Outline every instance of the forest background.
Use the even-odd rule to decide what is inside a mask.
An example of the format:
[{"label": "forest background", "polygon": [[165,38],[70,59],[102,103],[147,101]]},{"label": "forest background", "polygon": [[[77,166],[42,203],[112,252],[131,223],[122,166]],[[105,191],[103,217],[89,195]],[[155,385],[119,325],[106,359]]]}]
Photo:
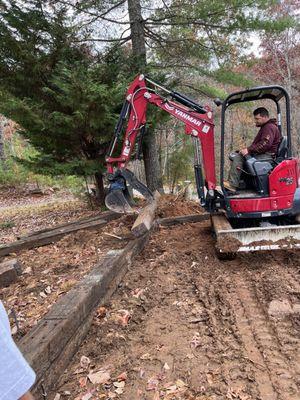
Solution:
[{"label": "forest background", "polygon": [[[7,186],[35,182],[39,185],[59,185],[81,190],[83,182],[94,183],[99,203],[103,202],[105,190],[104,185],[105,157],[127,86],[139,72],[146,73],[155,80],[189,96],[201,104],[212,104],[215,97],[223,99],[230,93],[239,89],[264,84],[279,84],[285,87],[291,96],[293,148],[295,156],[300,154],[300,71],[298,67],[300,58],[299,0],[289,1],[206,0],[202,1],[170,0],[148,1],[136,0],[106,1],[100,0],[66,1],[4,1],[0,0],[0,184]],[[173,191],[178,185],[193,179],[193,151],[191,141],[185,136],[182,124],[155,109],[150,111],[148,127],[143,143],[143,162],[137,161],[132,164],[134,171],[153,189],[165,189]],[[252,122],[252,106],[243,106],[232,110],[226,127],[228,151],[248,143],[257,131]],[[214,106],[216,129],[216,151],[218,168],[220,111]]]}]

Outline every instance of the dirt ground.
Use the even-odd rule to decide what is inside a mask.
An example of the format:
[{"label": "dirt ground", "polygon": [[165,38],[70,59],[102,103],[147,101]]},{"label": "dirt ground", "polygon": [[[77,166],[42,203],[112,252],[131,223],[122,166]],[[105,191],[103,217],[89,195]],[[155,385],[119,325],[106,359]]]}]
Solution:
[{"label": "dirt ground", "polygon": [[99,214],[99,209],[92,210],[87,203],[79,200],[67,192],[62,191],[58,192],[47,191],[42,195],[32,194],[27,188],[5,188],[1,187],[0,192],[0,245],[6,243],[17,240],[18,236],[24,235],[29,232],[53,226],[60,223],[70,222],[79,218],[83,218]]},{"label": "dirt ground", "polygon": [[[205,222],[158,228],[152,235],[149,243],[143,252],[136,260],[109,304],[102,304],[95,314],[89,335],[79,349],[72,364],[63,375],[56,392],[56,398],[83,400],[97,399],[152,400],[174,400],[178,399],[203,400],[300,400],[300,267],[299,252],[292,251],[241,255],[232,261],[220,261],[215,256],[214,241],[209,222]],[[172,207],[168,206],[160,210],[161,217],[166,215]],[[185,205],[187,213],[195,212],[192,206]]]},{"label": "dirt ground", "polygon": [[[124,248],[130,236],[130,229],[136,217],[132,215],[126,215],[117,220],[112,221],[103,227],[90,231],[80,231],[63,237],[60,241],[53,244],[24,251],[18,254],[13,254],[0,260],[6,260],[17,257],[22,266],[23,273],[15,283],[0,290],[0,297],[9,313],[14,337],[20,339],[44,316],[52,305],[90,271],[110,249]],[[13,225],[4,225],[0,229],[1,238],[0,243],[6,243],[17,240],[17,237],[26,233],[63,223],[101,214],[101,210],[91,210],[88,205],[75,199],[66,203],[65,196],[59,198],[53,203],[54,198],[41,198],[39,202],[32,199],[34,206],[24,213],[23,206],[28,204],[28,195],[18,191],[12,191],[18,194],[16,203],[11,202],[14,206],[10,211],[9,220]],[[160,211],[160,215],[175,213],[188,214],[192,208],[198,209],[197,205],[178,200],[175,207],[173,203],[175,199],[171,197],[164,201]],[[0,215],[0,223],[7,221],[7,215]],[[8,198],[10,192],[3,191],[2,198]],[[22,194],[25,198],[22,204]]]}]

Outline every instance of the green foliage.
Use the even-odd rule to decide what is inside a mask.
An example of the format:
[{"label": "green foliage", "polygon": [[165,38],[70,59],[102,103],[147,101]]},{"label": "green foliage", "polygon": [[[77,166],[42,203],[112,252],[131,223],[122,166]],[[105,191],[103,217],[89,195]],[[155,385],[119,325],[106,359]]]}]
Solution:
[{"label": "green foliage", "polygon": [[[0,163],[0,185],[7,186],[18,186],[33,182],[42,187],[56,187],[60,189],[67,189],[76,195],[80,193],[84,190],[84,180],[80,177],[73,175],[67,175],[66,172],[58,174],[54,176],[52,169],[50,174],[46,176],[43,169],[43,174],[39,174],[38,172],[34,172],[26,166],[30,159],[36,157],[37,151],[32,146],[24,141],[18,134],[12,136],[12,140],[5,143],[5,150],[6,160]],[[22,160],[22,162],[18,162],[17,160]]]},{"label": "green foliage", "polygon": [[215,79],[215,80],[219,82],[233,85],[237,87],[249,87],[253,86],[254,82],[254,81],[247,77],[243,74],[236,71],[229,70],[224,68],[220,68],[212,73],[212,75]]},{"label": "green foliage", "polygon": [[168,174],[167,178],[169,182],[170,187],[174,190],[174,185],[185,180],[194,180],[193,163],[193,149],[192,144],[190,140],[185,140],[176,146],[173,151],[169,158],[168,163]]},{"label": "green foliage", "polygon": [[33,0],[24,7],[20,7],[13,1],[9,6],[1,3],[3,10],[0,22],[1,43],[0,48],[0,113],[20,124],[19,133],[31,143],[37,151],[31,156],[21,160],[22,164],[36,172],[55,175],[89,175],[103,170],[104,157],[109,144],[125,89],[124,81],[131,72],[119,66],[126,65],[126,56],[120,48],[109,49],[103,54],[94,52],[88,47],[77,43],[79,39],[75,25],[71,23],[67,10],[55,7],[50,3]]},{"label": "green foliage", "polygon": [[0,229],[7,229],[12,228],[16,225],[15,224],[13,221],[7,220],[7,221],[0,223]]}]

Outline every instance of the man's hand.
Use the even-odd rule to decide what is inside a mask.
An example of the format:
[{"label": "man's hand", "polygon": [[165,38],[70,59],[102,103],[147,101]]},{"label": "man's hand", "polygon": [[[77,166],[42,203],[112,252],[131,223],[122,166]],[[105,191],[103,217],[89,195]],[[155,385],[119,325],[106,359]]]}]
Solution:
[{"label": "man's hand", "polygon": [[242,154],[243,156],[247,156],[245,155],[249,154],[248,149],[246,148],[244,148],[240,150],[240,154]]}]

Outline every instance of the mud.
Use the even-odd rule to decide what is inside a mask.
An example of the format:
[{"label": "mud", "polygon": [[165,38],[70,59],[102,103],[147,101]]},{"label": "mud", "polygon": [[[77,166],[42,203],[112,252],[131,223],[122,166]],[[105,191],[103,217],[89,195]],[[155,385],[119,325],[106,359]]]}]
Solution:
[{"label": "mud", "polygon": [[[135,262],[109,304],[102,305],[95,315],[90,333],[79,349],[70,368],[65,372],[57,389],[58,394],[70,393],[68,398],[79,399],[172,400],[176,399],[211,400],[237,399],[242,400],[300,400],[300,263],[298,251],[257,253],[240,255],[233,261],[219,261],[215,255],[214,242],[209,221],[170,227],[162,227],[153,233],[148,246]],[[89,371],[97,372],[102,370],[109,371],[110,378],[103,384],[93,385],[87,377]],[[82,368],[79,361],[83,355],[89,358],[89,365]],[[120,374],[126,377],[121,389],[116,383]],[[126,309],[130,317],[125,321],[119,317]]]}]

